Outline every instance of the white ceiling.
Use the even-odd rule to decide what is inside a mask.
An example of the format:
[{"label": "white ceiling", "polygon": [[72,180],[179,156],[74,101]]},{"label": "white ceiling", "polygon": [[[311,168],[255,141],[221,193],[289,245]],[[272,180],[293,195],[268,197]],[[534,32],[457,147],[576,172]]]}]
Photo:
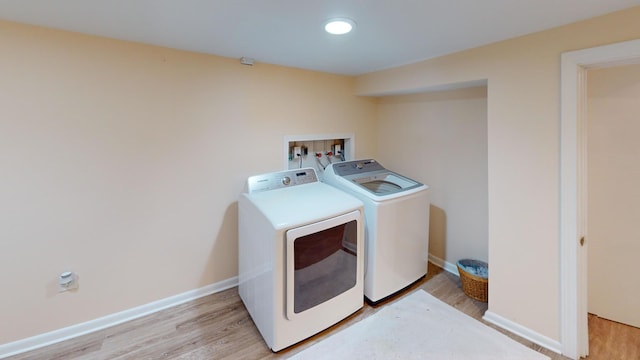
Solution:
[{"label": "white ceiling", "polygon": [[[0,0],[0,19],[49,27],[235,58],[249,57],[261,62],[348,75],[356,75],[402,65],[550,28],[638,5],[639,0],[339,0]],[[355,30],[348,35],[332,36],[323,32],[323,23],[330,17],[349,17],[357,23]]]}]

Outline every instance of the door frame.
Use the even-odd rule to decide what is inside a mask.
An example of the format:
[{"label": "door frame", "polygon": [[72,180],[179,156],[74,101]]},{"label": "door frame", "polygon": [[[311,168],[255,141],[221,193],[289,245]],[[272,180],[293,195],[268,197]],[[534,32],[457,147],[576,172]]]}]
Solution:
[{"label": "door frame", "polygon": [[587,213],[587,169],[586,165],[587,153],[586,149],[587,139],[587,69],[601,68],[640,63],[640,39],[564,53],[561,56],[561,127],[560,162],[560,276],[561,343],[563,355],[575,359],[588,355],[587,292],[587,246],[580,246],[580,239],[586,237]]}]

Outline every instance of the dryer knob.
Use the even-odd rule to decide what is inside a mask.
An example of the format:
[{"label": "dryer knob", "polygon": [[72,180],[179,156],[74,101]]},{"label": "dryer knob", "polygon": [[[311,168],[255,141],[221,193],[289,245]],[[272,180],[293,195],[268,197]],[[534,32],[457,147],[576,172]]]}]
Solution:
[{"label": "dryer knob", "polygon": [[291,181],[291,178],[287,176],[286,175],[283,179],[282,177],[282,184],[285,185],[289,185]]},{"label": "dryer knob", "polygon": [[363,163],[357,163],[356,166],[357,169],[362,169],[364,167]]}]

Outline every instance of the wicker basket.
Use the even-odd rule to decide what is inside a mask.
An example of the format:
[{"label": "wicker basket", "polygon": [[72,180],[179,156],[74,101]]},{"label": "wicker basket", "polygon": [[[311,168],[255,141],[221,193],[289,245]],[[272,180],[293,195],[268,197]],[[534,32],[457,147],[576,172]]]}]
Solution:
[{"label": "wicker basket", "polygon": [[484,302],[488,302],[488,276],[485,277],[470,273],[465,268],[470,266],[475,267],[483,267],[488,270],[488,264],[481,261],[468,259],[465,259],[458,261],[457,265],[462,285],[463,292],[470,297],[476,300]]}]

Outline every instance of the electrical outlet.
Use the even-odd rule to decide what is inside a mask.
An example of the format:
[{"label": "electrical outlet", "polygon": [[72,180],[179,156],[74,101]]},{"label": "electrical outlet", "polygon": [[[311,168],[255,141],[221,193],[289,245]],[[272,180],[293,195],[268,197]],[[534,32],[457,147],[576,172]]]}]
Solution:
[{"label": "electrical outlet", "polygon": [[79,285],[78,282],[78,277],[76,273],[68,271],[65,271],[59,275],[58,280],[58,292],[63,292],[77,289]]}]

